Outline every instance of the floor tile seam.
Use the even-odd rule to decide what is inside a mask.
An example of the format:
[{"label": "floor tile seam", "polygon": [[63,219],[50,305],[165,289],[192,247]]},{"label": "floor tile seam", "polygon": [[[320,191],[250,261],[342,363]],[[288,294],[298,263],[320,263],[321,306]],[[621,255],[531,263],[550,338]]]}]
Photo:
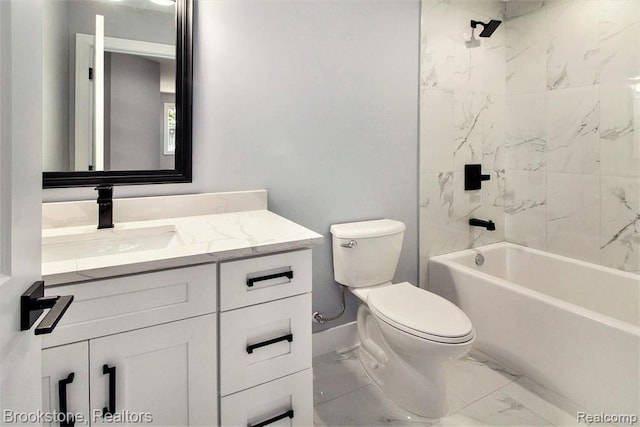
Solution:
[{"label": "floor tile seam", "polygon": [[[556,395],[562,399],[567,403],[573,406],[576,411],[576,417],[578,412],[583,411],[588,413],[590,411],[571,399],[559,392],[551,389],[543,385],[527,376],[523,376],[522,379],[525,379],[550,392]],[[567,414],[572,415],[561,407],[552,402],[547,402],[554,406],[559,410]],[[604,427],[615,427],[615,425],[611,424],[602,423],[601,426]],[[534,392],[529,390],[531,393],[544,400],[545,399]],[[527,388],[519,384],[522,387],[526,389]],[[575,425],[579,425],[577,422]]]},{"label": "floor tile seam", "polygon": [[[502,391],[502,394],[515,400],[519,403],[524,407],[539,417],[547,421],[550,425],[558,427],[562,426],[566,426],[566,424],[560,424],[562,425],[555,424],[555,422],[527,405],[519,400],[514,399],[516,398],[511,397],[506,393]],[[547,402],[555,407],[562,412],[566,412],[561,408],[557,407],[556,405],[551,402]],[[501,391],[508,386],[512,384],[512,383],[508,384],[495,391]],[[530,392],[539,398],[546,401],[544,398],[531,391]],[[524,376],[522,378],[528,378]]]},{"label": "floor tile seam", "polygon": [[[589,410],[568,397],[560,392],[543,385],[539,382],[529,377],[523,375],[521,379],[527,380],[541,388],[546,390],[556,395],[562,399],[567,403],[573,406],[575,409],[580,410],[585,412],[589,412]],[[567,413],[564,408],[557,406],[552,403],[556,407],[563,412]],[[603,423],[602,426],[607,427],[614,427],[614,425],[608,424]],[[539,397],[543,398],[534,392],[529,390],[530,392]],[[522,387],[526,389],[526,387],[520,384],[517,384]],[[590,412],[595,412],[594,410]]]},{"label": "floor tile seam", "polygon": [[468,403],[464,400],[458,395],[456,393],[456,397],[462,401],[465,402],[466,406],[465,407],[473,404],[500,390],[516,381],[510,380],[509,382],[503,385],[484,394]]},{"label": "floor tile seam", "polygon": [[[463,415],[459,413],[466,408],[472,404],[470,403],[464,403],[464,405],[454,412],[446,414],[443,418],[442,416],[441,419],[446,417],[456,415],[458,414]],[[460,400],[462,401],[461,398]]]},{"label": "floor tile seam", "polygon": [[485,394],[470,402],[465,401],[460,397],[456,394],[453,395],[462,402],[463,402],[463,406],[454,412],[445,415],[445,417],[455,415],[464,415],[460,413],[470,406],[498,391],[514,382],[513,380],[508,383],[496,389]]},{"label": "floor tile seam", "polygon": [[314,409],[317,407],[329,402],[331,402],[348,394],[353,393],[365,387],[372,385],[375,385],[372,383],[368,383],[366,384],[360,385],[360,386],[354,389],[345,392],[335,396],[327,400],[318,403],[314,403]]}]

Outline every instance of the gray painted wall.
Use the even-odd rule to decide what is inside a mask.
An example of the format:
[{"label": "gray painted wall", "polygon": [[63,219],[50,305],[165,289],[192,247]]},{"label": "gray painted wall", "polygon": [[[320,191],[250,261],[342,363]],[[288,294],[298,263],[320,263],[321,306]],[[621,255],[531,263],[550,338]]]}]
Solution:
[{"label": "gray painted wall", "polygon": [[[11,127],[11,62],[3,59],[11,56],[11,2],[0,2],[0,165],[2,169],[0,173],[0,200],[8,200],[11,196],[11,189],[9,184],[11,177],[9,172],[10,168],[4,165],[9,165],[9,152],[2,147],[9,147],[12,142]],[[0,226],[0,252],[4,254],[11,253],[11,242],[8,227]],[[0,203],[0,224],[7,224],[11,213],[9,203]],[[5,256],[0,256],[0,272],[4,273],[10,271],[10,260]]]},{"label": "gray painted wall", "polygon": [[109,133],[110,145],[109,155],[110,159],[110,168],[114,170],[151,170],[160,169],[159,155],[162,151],[162,125],[159,119],[162,115],[161,95],[159,91],[160,83],[160,63],[135,55],[110,53],[110,85],[109,103],[110,111],[108,125],[110,129]]},{"label": "gray painted wall", "polygon": [[167,44],[175,44],[175,18],[173,13],[165,13],[141,8],[127,7],[124,3],[84,0],[69,0],[69,33],[71,38],[70,43],[75,44],[74,38],[76,33],[95,34],[95,15],[99,14],[105,16],[105,36],[153,42]]},{"label": "gray painted wall", "polygon": [[[333,281],[329,227],[333,223],[388,217],[403,221],[408,225],[402,255],[395,280],[417,282],[418,142],[418,95],[420,6],[417,0],[342,1],[296,0],[261,1],[239,0],[202,0],[197,2],[195,21],[194,72],[194,180],[193,184],[119,187],[114,191],[117,197],[241,190],[264,188],[269,191],[269,208],[277,213],[325,235],[325,244],[314,249],[313,309],[323,311],[336,311],[339,307],[339,292]],[[90,188],[44,190],[46,201],[92,199],[96,193]],[[344,317],[323,327],[332,327],[355,319],[354,302],[350,297],[349,310]]]},{"label": "gray painted wall", "polygon": [[68,1],[47,1],[42,3],[44,16],[48,19],[43,19],[43,84],[42,88],[43,102],[43,168],[47,171],[53,171],[68,170],[69,166],[69,92],[69,78],[68,7]]}]

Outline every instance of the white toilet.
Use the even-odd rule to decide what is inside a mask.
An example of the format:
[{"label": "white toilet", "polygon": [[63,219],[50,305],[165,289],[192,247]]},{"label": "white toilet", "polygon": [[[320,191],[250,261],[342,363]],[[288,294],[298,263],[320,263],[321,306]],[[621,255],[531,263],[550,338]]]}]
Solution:
[{"label": "white toilet", "polygon": [[334,276],[337,282],[348,287],[350,291],[363,301],[358,311],[357,324],[361,344],[359,358],[365,370],[389,398],[415,414],[433,418],[444,416],[448,411],[444,361],[460,359],[468,353],[475,338],[475,333],[468,317],[457,306],[441,297],[405,282],[396,284],[391,283],[400,255],[405,227],[402,222],[387,219],[379,220],[332,225]]}]

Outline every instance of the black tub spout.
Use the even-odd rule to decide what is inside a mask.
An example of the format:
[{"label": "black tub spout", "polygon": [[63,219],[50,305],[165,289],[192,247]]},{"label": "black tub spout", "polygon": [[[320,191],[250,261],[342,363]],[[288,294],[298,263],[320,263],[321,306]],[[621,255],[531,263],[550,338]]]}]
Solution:
[{"label": "black tub spout", "polygon": [[495,229],[495,223],[491,220],[482,220],[474,218],[470,218],[472,219],[469,219],[469,225],[474,226],[483,227],[487,229],[487,230],[494,231]]}]

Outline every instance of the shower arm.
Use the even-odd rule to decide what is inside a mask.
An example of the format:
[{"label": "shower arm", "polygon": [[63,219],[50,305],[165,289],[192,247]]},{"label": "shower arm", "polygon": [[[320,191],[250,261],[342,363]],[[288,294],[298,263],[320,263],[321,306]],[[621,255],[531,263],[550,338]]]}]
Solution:
[{"label": "shower arm", "polygon": [[471,29],[475,29],[479,23],[482,27],[482,30],[479,35],[479,37],[490,37],[500,25],[503,21],[491,19],[490,21],[486,23],[481,21],[471,20],[470,23]]}]

